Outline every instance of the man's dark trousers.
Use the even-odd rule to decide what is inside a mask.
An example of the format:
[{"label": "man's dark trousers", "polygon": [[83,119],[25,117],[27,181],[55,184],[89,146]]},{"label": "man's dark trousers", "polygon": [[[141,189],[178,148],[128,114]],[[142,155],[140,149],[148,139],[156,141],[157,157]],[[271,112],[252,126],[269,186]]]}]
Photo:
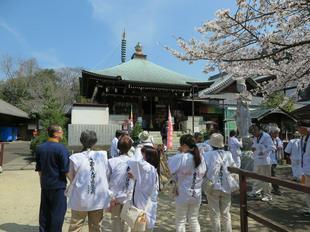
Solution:
[{"label": "man's dark trousers", "polygon": [[66,189],[41,189],[41,200],[40,209],[39,222],[40,226],[39,231],[42,232],[61,232],[64,220],[64,218],[67,208],[67,200],[64,194],[65,190]]}]

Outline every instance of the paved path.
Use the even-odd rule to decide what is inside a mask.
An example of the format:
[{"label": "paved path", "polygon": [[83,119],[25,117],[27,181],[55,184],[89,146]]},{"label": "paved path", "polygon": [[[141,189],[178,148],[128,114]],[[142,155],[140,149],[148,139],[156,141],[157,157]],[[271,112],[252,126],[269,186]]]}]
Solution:
[{"label": "paved path", "polygon": [[[10,161],[5,164],[5,171],[0,176],[0,231],[15,232],[19,232],[38,231],[38,212],[40,200],[40,191],[38,175],[33,170],[34,164],[29,162],[26,153],[20,153],[19,150],[26,150],[27,144],[20,145],[16,143],[7,148],[12,152]],[[310,218],[306,218],[300,215],[300,211],[304,205],[303,194],[283,189],[283,196],[274,196],[274,200],[270,203],[266,203],[258,201],[248,201],[249,208],[273,220],[290,227],[292,231],[310,231]],[[155,232],[175,231],[174,220],[175,220],[174,203],[169,200],[166,195],[160,193],[159,200],[158,217]],[[239,220],[239,206],[238,195],[233,195],[232,211],[233,231],[240,231]],[[207,232],[211,231],[208,215],[207,204],[201,206],[200,216],[201,232]],[[249,231],[270,231],[261,225],[253,221],[249,220]],[[104,219],[104,231],[111,231],[110,224],[110,215],[106,213]],[[70,218],[70,211],[68,210],[65,220],[63,231],[67,231]],[[19,154],[13,154],[15,150]],[[84,231],[88,231],[86,225]],[[22,169],[33,169],[31,170],[20,170]]]},{"label": "paved path", "polygon": [[31,156],[29,146],[30,146],[30,142],[24,141],[14,141],[16,142],[12,142],[5,144],[4,155],[3,171],[22,170],[33,169],[35,165],[34,160],[35,159]]}]

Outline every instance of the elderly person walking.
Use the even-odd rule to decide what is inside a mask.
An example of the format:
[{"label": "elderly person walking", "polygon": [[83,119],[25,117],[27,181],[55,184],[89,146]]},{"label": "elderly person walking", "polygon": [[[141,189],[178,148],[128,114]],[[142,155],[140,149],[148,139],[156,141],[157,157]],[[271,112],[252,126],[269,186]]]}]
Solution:
[{"label": "elderly person walking", "polygon": [[235,162],[237,167],[240,168],[241,166],[241,159],[240,157],[242,152],[241,151],[242,146],[242,142],[238,140],[239,139],[235,136],[237,135],[236,131],[232,130],[230,132],[230,136],[228,140],[228,144],[229,150],[232,154],[232,156]]},{"label": "elderly person walking", "polygon": [[[276,127],[271,127],[270,130],[270,135],[273,141],[274,145],[276,149],[272,151],[271,156],[271,165],[272,163],[271,170],[271,176],[275,177],[276,175],[276,170],[278,162],[278,160],[280,160],[282,159],[283,147],[283,143],[281,139],[279,138],[280,128]],[[272,189],[273,187],[272,193],[277,195],[281,195],[280,187],[278,185],[274,184],[272,184]]]},{"label": "elderly person walking", "polygon": [[175,155],[168,160],[168,164],[171,174],[175,176],[175,178],[177,185],[177,192],[175,197],[176,209],[176,232],[185,232],[186,228],[186,222],[188,222],[191,231],[196,232],[200,232],[200,225],[198,219],[202,195],[202,184],[204,175],[206,171],[206,167],[203,156],[200,153],[193,136],[189,134],[181,135],[180,142],[180,152]]},{"label": "elderly person walking", "polygon": [[143,154],[142,156],[141,150],[143,146],[147,146],[154,147],[154,142],[152,137],[149,133],[148,131],[142,131],[139,135],[139,143],[136,148],[134,154],[134,158],[138,160],[142,160],[143,158]]},{"label": "elderly person walking", "polygon": [[41,198],[39,220],[40,225],[39,230],[41,232],[51,231],[56,232],[61,232],[65,214],[67,209],[67,200],[64,194],[66,187],[66,175],[69,170],[69,153],[63,144],[60,143],[63,137],[63,129],[58,125],[52,125],[47,128],[48,136],[48,140],[44,143],[38,146],[36,150],[36,170],[39,174],[41,187]]},{"label": "elderly person walking", "polygon": [[[254,136],[253,141],[252,149],[254,152],[254,171],[255,173],[267,176],[271,176],[271,155],[276,149],[276,148],[271,137],[268,133],[262,131],[262,129],[257,125],[253,125],[249,128],[249,132]],[[272,200],[270,183],[266,182],[259,181],[255,181],[252,190],[249,194],[250,196],[257,197],[261,194],[261,200],[266,202]]]},{"label": "elderly person walking", "polygon": [[[309,187],[310,187],[310,137],[310,120],[300,120],[298,123],[298,130],[301,135],[300,145],[301,155],[301,164],[302,170],[304,174],[305,180],[305,185]],[[310,217],[310,194],[306,194],[305,199],[306,203],[306,207],[303,212],[304,216]]]},{"label": "elderly person walking", "polygon": [[70,156],[70,165],[69,178],[71,182],[68,192],[69,201],[68,202],[68,207],[71,208],[71,220],[69,230],[71,232],[76,232],[80,231],[87,216],[88,216],[88,221],[89,231],[94,232],[102,231],[102,227],[103,209],[108,208],[111,200],[112,194],[108,187],[109,170],[108,165],[107,151],[93,151],[92,149],[97,141],[96,132],[87,130],[81,133],[80,140],[83,146],[83,151]]},{"label": "elderly person walking", "polygon": [[125,230],[125,223],[121,220],[120,216],[123,205],[126,201],[130,199],[132,193],[133,187],[133,180],[129,178],[127,172],[129,171],[129,167],[127,163],[130,158],[128,154],[129,151],[132,146],[132,139],[128,135],[124,135],[119,138],[118,144],[118,148],[120,152],[120,156],[110,159],[109,160],[109,167],[111,174],[109,180],[109,184],[110,188],[113,193],[114,199],[111,203],[110,210],[111,208],[112,230],[114,232],[121,232],[130,231],[130,229]]},{"label": "elderly person walking", "polygon": [[110,150],[110,155],[112,158],[115,157],[119,156],[119,151],[117,147],[118,141],[120,137],[123,133],[121,130],[117,130],[115,133],[115,137],[112,140]]},{"label": "elderly person walking", "polygon": [[293,139],[291,139],[285,148],[285,152],[290,155],[292,172],[294,182],[295,181],[300,182],[303,175],[301,164],[301,158],[302,160],[301,153],[301,146],[300,134],[297,130],[293,135]]},{"label": "elderly person walking", "polygon": [[212,227],[214,232],[218,232],[223,231],[228,232],[232,231],[231,218],[230,212],[231,200],[231,192],[235,189],[233,188],[238,188],[238,183],[233,179],[231,175],[227,169],[227,167],[232,166],[236,166],[230,151],[224,151],[224,139],[222,135],[218,133],[213,133],[209,141],[209,145],[212,146],[213,150],[206,153],[204,155],[207,171],[205,182],[204,189],[207,195],[208,203]]}]

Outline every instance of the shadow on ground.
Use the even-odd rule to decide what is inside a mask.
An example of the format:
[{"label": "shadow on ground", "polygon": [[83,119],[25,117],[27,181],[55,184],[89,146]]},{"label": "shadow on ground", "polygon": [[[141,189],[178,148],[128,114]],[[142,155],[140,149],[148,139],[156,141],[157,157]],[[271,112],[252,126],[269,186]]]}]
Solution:
[{"label": "shadow on ground", "polygon": [[17,231],[15,232],[19,231],[20,232],[37,231],[39,230],[39,227],[37,226],[25,225],[13,223],[7,223],[0,225],[0,231],[8,232]]}]

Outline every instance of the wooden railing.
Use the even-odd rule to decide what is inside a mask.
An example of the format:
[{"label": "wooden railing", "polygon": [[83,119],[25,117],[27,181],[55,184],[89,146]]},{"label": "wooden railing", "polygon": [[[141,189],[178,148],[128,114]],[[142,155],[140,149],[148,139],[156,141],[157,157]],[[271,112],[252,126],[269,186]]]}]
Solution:
[{"label": "wooden railing", "polygon": [[4,145],[5,143],[4,142],[0,142],[0,174],[2,171],[3,160],[4,154]]},{"label": "wooden railing", "polygon": [[276,231],[287,232],[291,231],[291,229],[279,224],[256,213],[247,209],[247,177],[254,179],[285,187],[291,189],[302,192],[310,194],[310,187],[289,181],[279,179],[275,177],[270,177],[262,175],[257,174],[253,172],[233,167],[228,167],[228,170],[232,173],[239,174],[240,194],[240,220],[241,232],[248,232],[248,217],[249,217],[262,224]]}]

